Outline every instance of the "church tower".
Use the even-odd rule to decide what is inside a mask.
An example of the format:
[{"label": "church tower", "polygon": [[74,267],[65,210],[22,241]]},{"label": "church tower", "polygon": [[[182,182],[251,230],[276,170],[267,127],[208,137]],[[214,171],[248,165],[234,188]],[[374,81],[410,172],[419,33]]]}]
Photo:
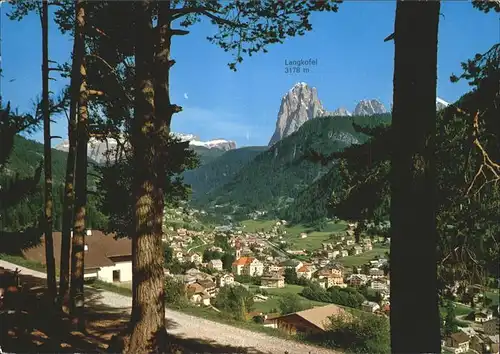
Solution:
[{"label": "church tower", "polygon": [[236,254],[236,260],[240,258],[241,256],[241,245],[239,240],[236,240],[235,244]]}]

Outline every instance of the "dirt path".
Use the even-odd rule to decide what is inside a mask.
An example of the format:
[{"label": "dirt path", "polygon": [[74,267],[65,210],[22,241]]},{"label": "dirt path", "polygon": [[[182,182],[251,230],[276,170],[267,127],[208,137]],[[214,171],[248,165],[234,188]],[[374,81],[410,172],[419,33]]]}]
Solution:
[{"label": "dirt path", "polygon": [[[291,354],[326,354],[339,353],[334,351],[307,345],[292,341],[269,336],[262,333],[254,332],[223,324],[168,309],[166,309],[166,317],[169,321],[168,328],[168,332],[177,336],[184,338],[192,338],[205,340],[227,346],[242,347],[248,348],[250,352],[278,354],[286,353]],[[131,297],[125,296],[108,291],[92,289],[87,296],[87,300],[92,303],[105,305],[105,306],[129,312],[131,307]],[[46,278],[46,274],[0,260],[0,267],[14,270],[16,267],[22,270],[21,274],[29,275],[40,278]]]}]

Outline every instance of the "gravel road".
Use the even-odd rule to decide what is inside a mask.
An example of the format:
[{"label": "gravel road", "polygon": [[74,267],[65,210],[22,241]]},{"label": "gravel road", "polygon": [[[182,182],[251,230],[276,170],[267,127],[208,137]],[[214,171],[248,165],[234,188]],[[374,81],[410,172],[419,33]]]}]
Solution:
[{"label": "gravel road", "polygon": [[[260,333],[242,329],[211,321],[198,317],[191,316],[180,312],[166,309],[166,317],[170,322],[168,332],[184,338],[193,338],[207,340],[223,345],[248,348],[250,352],[255,352],[275,354],[330,354],[339,352],[302,344],[293,341],[289,341],[279,338],[273,337]],[[119,308],[129,312],[131,307],[131,297],[121,295],[112,292],[99,290],[98,298],[94,297],[92,300],[103,305],[115,308]],[[46,278],[46,274],[41,272],[22,267],[2,260],[0,260],[0,267],[14,270],[16,267],[20,269],[22,274],[30,275],[35,277]]]}]

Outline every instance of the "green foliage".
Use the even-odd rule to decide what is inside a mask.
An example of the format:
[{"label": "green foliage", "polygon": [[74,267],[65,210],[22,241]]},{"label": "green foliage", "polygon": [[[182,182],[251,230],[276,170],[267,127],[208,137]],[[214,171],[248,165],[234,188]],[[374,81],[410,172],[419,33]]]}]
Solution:
[{"label": "green foliage", "polygon": [[253,294],[243,287],[241,286],[227,286],[221,288],[215,299],[215,307],[232,317],[239,320],[244,320],[246,317],[246,313],[251,311],[253,307]]},{"label": "green foliage", "polygon": [[214,246],[222,248],[224,251],[228,251],[230,248],[228,241],[228,237],[222,234],[216,234],[214,237]]},{"label": "green foliage", "polygon": [[355,316],[338,316],[329,318],[331,322],[326,332],[322,334],[310,336],[306,339],[313,341],[332,348],[341,348],[347,352],[363,354],[369,353],[378,354],[388,354],[391,352],[390,347],[390,326],[387,318],[366,313],[362,313]]},{"label": "green foliage", "polygon": [[165,264],[169,264],[172,263],[173,259],[173,251],[172,247],[169,246],[164,244],[164,260]]},{"label": "green foliage", "polygon": [[[261,52],[266,53],[268,44],[283,43],[287,37],[302,36],[308,31],[313,30],[309,20],[312,11],[338,11],[338,1],[309,2],[311,1],[278,2],[270,0],[256,2],[230,2],[226,3],[210,2],[204,6],[208,9],[204,13],[210,12],[209,17],[212,23],[218,26],[218,33],[206,38],[211,42],[219,46],[226,52],[234,51],[234,60],[228,64],[231,70],[236,71],[236,64],[243,62],[243,55],[251,56],[256,53]],[[197,22],[198,18],[197,14],[193,14],[180,24],[187,27]]]},{"label": "green foliage", "polygon": [[[39,218],[43,211],[43,188],[37,176],[40,172],[40,165],[43,160],[43,145],[18,135],[13,138],[14,145],[7,164],[0,171],[0,185],[14,189],[18,196],[15,205],[8,206],[6,202],[8,198],[1,198],[0,209],[3,216],[2,229],[9,231],[17,231],[38,225]],[[52,149],[52,158],[54,217],[54,231],[60,231],[62,226],[62,218],[65,174],[67,153]],[[97,205],[97,198],[93,195],[89,195],[87,206],[86,223],[92,228],[99,229],[104,226],[106,219],[99,211]],[[89,190],[95,190],[95,178],[91,175],[94,171],[90,167]],[[28,193],[20,194],[16,192],[28,187]]]},{"label": "green foliage", "polygon": [[286,268],[284,272],[285,283],[290,284],[297,284],[298,282],[298,278],[296,270],[293,268]]},{"label": "green foliage", "polygon": [[204,251],[203,256],[203,262],[208,262],[212,260],[220,259],[221,260],[224,255],[224,254],[217,251],[211,251],[207,249],[207,250]]},{"label": "green foliage", "polygon": [[292,293],[284,293],[280,298],[278,302],[279,307],[281,315],[285,315],[301,311],[306,309],[306,307],[302,301],[299,295]]},{"label": "green foliage", "polygon": [[484,12],[487,13],[491,10],[493,10],[498,13],[499,11],[500,13],[500,5],[497,1],[493,1],[473,0],[472,2],[473,6],[479,10]]},{"label": "green foliage", "polygon": [[221,259],[223,263],[223,269],[229,272],[233,271],[232,270],[232,264],[235,260],[235,256],[234,254],[229,252],[225,252],[222,257]]},{"label": "green foliage", "polygon": [[242,284],[246,284],[261,285],[261,278],[256,276],[244,275],[236,275],[235,273],[234,277],[235,281],[240,283]]},{"label": "green foliage", "polygon": [[182,307],[187,305],[188,301],[185,287],[183,282],[172,277],[166,277],[165,284],[165,301],[167,304]]},{"label": "green foliage", "polygon": [[362,303],[366,300],[364,296],[354,288],[346,288],[332,287],[326,290],[315,284],[311,284],[310,286],[306,287],[301,291],[300,295],[308,299],[316,301],[336,304],[353,308],[361,308]]},{"label": "green foliage", "polygon": [[[99,192],[99,200],[100,210],[107,216],[109,221],[106,226],[106,231],[115,233],[120,237],[125,237],[131,235],[133,223],[133,208],[129,207],[134,204],[132,190],[133,166],[130,154],[126,152],[122,159],[117,161],[108,160],[105,164],[96,167],[100,177],[97,184],[97,188]],[[177,138],[172,137],[165,142],[163,154],[166,158],[168,162],[168,167],[162,177],[165,181],[164,189],[165,202],[167,206],[174,207],[178,207],[181,201],[187,200],[189,189],[184,183],[180,175],[184,170],[196,167],[199,162],[194,152],[188,147],[188,143],[182,142]],[[115,202],[120,199],[120,203]]]},{"label": "green foliage", "polygon": [[458,329],[455,310],[455,305],[452,301],[448,301],[447,300],[445,317],[443,323],[443,336],[448,336],[458,331]]},{"label": "green foliage", "polygon": [[[209,164],[225,154],[225,151],[220,149],[211,149],[201,146],[189,146],[197,155],[199,159],[200,163],[200,167],[194,170],[195,171],[199,170],[203,166]],[[192,175],[190,174],[194,171],[185,171],[183,175],[187,184],[192,184],[191,180],[188,179],[188,175]],[[192,189],[194,189],[192,185]]]},{"label": "green foliage", "polygon": [[[475,88],[453,105],[438,113],[437,120],[436,154],[437,180],[437,227],[439,235],[438,252],[442,261],[438,266],[441,290],[453,282],[470,283],[481,282],[486,272],[498,278],[499,246],[500,226],[497,221],[500,216],[500,185],[489,167],[484,164],[485,157],[480,148],[472,143],[474,139],[472,123],[475,112],[481,112],[476,135],[491,161],[500,161],[499,131],[500,99],[498,83],[500,79],[500,45],[495,45],[487,53],[480,55],[462,65],[464,72],[453,80],[465,79]],[[326,162],[338,157],[338,168],[330,170],[329,174],[340,173],[342,187],[331,198],[331,213],[343,219],[378,223],[387,219],[389,208],[389,180],[391,141],[391,131],[388,126],[361,130],[371,137],[368,143],[347,148],[340,154],[328,157],[318,153]],[[331,194],[332,186],[325,183],[321,188],[323,195]]]}]

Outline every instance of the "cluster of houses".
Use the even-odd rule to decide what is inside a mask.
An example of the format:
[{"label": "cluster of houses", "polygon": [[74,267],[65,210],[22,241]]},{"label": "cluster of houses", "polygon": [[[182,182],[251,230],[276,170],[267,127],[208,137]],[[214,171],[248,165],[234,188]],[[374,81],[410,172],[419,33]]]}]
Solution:
[{"label": "cluster of houses", "polygon": [[[245,276],[260,277],[262,288],[285,288],[285,269],[293,269],[299,278],[311,280],[324,288],[337,287],[363,287],[371,295],[378,297],[378,302],[367,301],[362,305],[362,309],[369,312],[387,314],[390,309],[390,278],[386,271],[387,259],[381,257],[373,259],[360,267],[345,267],[336,260],[346,253],[358,254],[370,250],[372,246],[369,240],[364,239],[360,246],[355,244],[348,234],[336,243],[323,243],[316,256],[306,261],[271,255],[268,242],[258,234],[250,234],[237,231],[220,230],[210,234],[182,229],[178,229],[175,234],[168,236],[167,240],[174,249],[174,257],[182,262],[193,262],[197,267],[190,269],[183,274],[171,274],[166,270],[166,274],[184,282],[190,301],[197,304],[209,306],[221,287],[238,285],[235,276]],[[97,230],[88,230],[86,237],[84,278],[89,279],[98,279],[112,283],[128,283],[132,281],[131,242],[128,238],[116,239]],[[492,311],[476,311],[473,321],[475,326],[464,328],[445,339],[443,344],[446,350],[455,353],[465,353],[471,350],[482,353],[498,353],[498,317],[493,317]],[[271,319],[265,317],[263,325],[278,326],[292,332],[318,330],[317,322],[326,313],[339,313],[338,306],[329,305]],[[225,271],[221,260],[217,258],[204,263],[202,254],[195,252],[186,253],[185,249],[191,246],[196,237],[207,243],[211,242],[217,232],[224,232],[228,238],[228,242],[235,250],[236,258],[231,267],[231,272]],[[33,261],[45,263],[44,237],[39,244],[24,251],[24,257]],[[61,233],[53,232],[56,263],[60,262]],[[255,301],[267,301],[266,297],[260,294],[255,294]],[[200,265],[211,269],[211,275],[198,269]],[[220,248],[211,245],[210,250],[222,252]],[[300,319],[302,325],[297,327],[293,324]],[[311,325],[304,325],[308,320]]]},{"label": "cluster of houses", "polygon": [[444,350],[456,354],[473,352],[478,353],[499,354],[499,319],[492,317],[484,322],[481,316],[481,324],[473,327],[459,327],[458,332],[452,334],[443,340],[442,346]]}]

